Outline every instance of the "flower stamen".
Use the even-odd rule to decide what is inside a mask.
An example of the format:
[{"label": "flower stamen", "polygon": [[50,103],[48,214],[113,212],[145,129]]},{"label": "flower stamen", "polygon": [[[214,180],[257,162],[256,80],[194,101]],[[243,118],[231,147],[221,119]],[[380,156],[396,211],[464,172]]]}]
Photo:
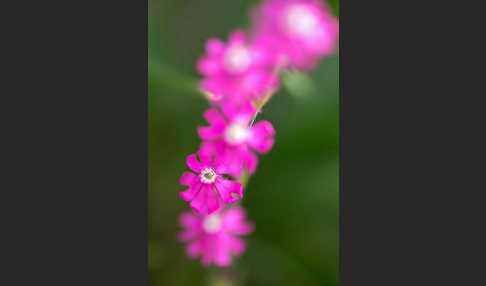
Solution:
[{"label": "flower stamen", "polygon": [[212,168],[206,168],[202,170],[200,174],[201,182],[206,183],[213,183],[215,180],[217,176],[215,172]]},{"label": "flower stamen", "polygon": [[250,56],[247,49],[245,47],[241,46],[233,46],[235,47],[230,47],[225,57],[224,62],[226,69],[231,72],[237,73],[246,70],[250,63]]},{"label": "flower stamen", "polygon": [[225,139],[228,143],[233,144],[239,144],[243,142],[249,136],[248,131],[246,127],[241,125],[237,123],[233,123],[226,129],[225,134]]},{"label": "flower stamen", "polygon": [[287,30],[291,35],[299,37],[307,37],[312,35],[315,33],[318,26],[318,20],[314,14],[311,10],[304,6],[297,5],[293,5],[288,8],[285,16],[285,25]]},{"label": "flower stamen", "polygon": [[220,219],[219,215],[214,214],[206,217],[203,222],[203,230],[207,233],[213,234],[219,231],[220,231],[222,224],[221,217]]}]

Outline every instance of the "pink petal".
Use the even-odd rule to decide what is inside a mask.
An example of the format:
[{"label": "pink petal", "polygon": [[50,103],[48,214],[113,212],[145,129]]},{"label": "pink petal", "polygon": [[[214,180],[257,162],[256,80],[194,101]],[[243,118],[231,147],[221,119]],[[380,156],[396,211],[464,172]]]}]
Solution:
[{"label": "pink petal", "polygon": [[241,221],[245,220],[247,214],[244,208],[240,206],[235,206],[231,208],[230,208],[224,212],[223,218],[223,222],[225,226],[225,228],[228,227],[232,227],[232,226],[240,223]]},{"label": "pink petal", "polygon": [[222,53],[225,47],[225,43],[220,40],[215,38],[211,38],[207,40],[206,45],[206,51],[209,55],[214,56],[216,56]]},{"label": "pink petal", "polygon": [[267,92],[271,92],[279,86],[278,78],[274,76],[269,72],[265,72],[261,70],[253,70],[253,71],[245,74],[241,79],[239,83],[239,86],[244,93],[252,97],[257,98],[261,98],[266,95]]},{"label": "pink petal", "polygon": [[222,174],[227,174],[231,173],[231,169],[227,166],[229,165],[223,164],[220,164],[216,165],[214,169],[217,173],[221,175]]},{"label": "pink petal", "polygon": [[225,116],[231,120],[231,121],[233,120],[233,116],[238,113],[238,106],[232,102],[231,101],[223,104],[222,105],[222,110]]},{"label": "pink petal", "polygon": [[225,151],[226,145],[224,141],[225,140],[215,140],[213,141],[206,141],[201,144],[201,146],[205,146],[206,151],[205,154],[211,154],[222,155]]},{"label": "pink petal", "polygon": [[224,140],[218,140],[216,141],[203,141],[201,144],[199,152],[200,152],[200,155],[205,156],[210,158],[213,156],[219,157],[223,155],[225,150]]},{"label": "pink petal", "polygon": [[220,126],[225,126],[226,124],[226,123],[225,119],[224,119],[216,108],[212,108],[206,111],[205,111],[203,115],[206,120],[213,125]]},{"label": "pink petal", "polygon": [[214,103],[219,102],[223,100],[225,96],[226,88],[225,83],[218,79],[218,77],[212,76],[211,77],[207,77],[202,80],[199,85],[199,86],[201,90],[206,92],[209,101]]},{"label": "pink petal", "polygon": [[219,128],[215,126],[211,126],[209,127],[198,127],[197,130],[199,135],[201,139],[206,140],[212,140],[217,138],[221,136],[224,130],[224,128]]},{"label": "pink petal", "polygon": [[209,58],[205,57],[203,57],[198,60],[196,64],[196,68],[200,74],[207,75],[207,76],[216,74],[221,70],[219,62],[214,59]]},{"label": "pink petal", "polygon": [[209,235],[207,235],[202,238],[203,247],[202,250],[201,264],[206,267],[210,265],[211,264],[213,260],[214,252],[213,248],[217,245],[215,245],[214,237]]},{"label": "pink petal", "polygon": [[220,177],[216,180],[215,185],[217,190],[221,198],[224,203],[231,203],[237,201],[239,198],[235,196],[232,196],[232,194],[236,194],[240,196],[238,197],[243,197],[242,187],[241,183],[223,178],[224,177]]},{"label": "pink petal", "polygon": [[251,222],[246,221],[242,221],[239,223],[235,224],[231,227],[231,231],[230,229],[227,230],[232,232],[231,233],[239,235],[246,235],[252,233],[254,229],[254,224]]},{"label": "pink petal", "polygon": [[185,228],[193,228],[200,225],[200,219],[194,214],[190,212],[183,212],[179,218],[179,223]]},{"label": "pink petal", "polygon": [[226,145],[224,156],[221,156],[223,162],[227,170],[227,174],[231,174],[232,176],[237,177],[241,176],[243,169],[245,155],[248,151],[247,148],[242,145],[237,146],[233,146],[225,143]]},{"label": "pink petal", "polygon": [[234,77],[229,77],[223,74],[217,74],[219,75],[214,75],[207,77],[202,80],[200,84],[201,89],[209,93],[210,93],[209,100],[214,103],[219,103],[223,102],[229,98],[235,97],[239,91],[236,86]]},{"label": "pink petal", "polygon": [[222,233],[215,236],[217,238],[217,242],[214,253],[214,261],[216,265],[221,266],[227,266],[231,264],[231,257],[229,253],[230,247],[231,246],[230,241],[231,237],[223,233]]},{"label": "pink petal", "polygon": [[274,129],[272,124],[269,122],[265,120],[261,120],[263,121],[260,121],[252,127],[252,130],[258,134],[260,136],[274,136],[275,134],[275,129]]},{"label": "pink petal", "polygon": [[196,154],[192,154],[187,157],[186,162],[190,169],[197,173],[200,173],[201,171],[201,164],[197,161],[197,157]]},{"label": "pink petal", "polygon": [[239,167],[241,170],[241,162],[237,162],[238,157],[234,150],[235,148],[226,143],[223,139],[211,142],[203,143],[205,150],[210,154],[215,155],[215,159],[213,162],[213,167],[218,174],[233,174],[234,167]]},{"label": "pink petal", "polygon": [[248,102],[241,106],[241,107],[239,111],[239,117],[243,117],[248,121],[246,122],[250,123],[254,116],[257,110],[256,106],[253,103],[249,102]]},{"label": "pink petal", "polygon": [[204,207],[206,203],[207,193],[206,189],[203,187],[202,186],[200,190],[191,202],[190,205],[193,209],[200,213],[203,211],[203,207]]},{"label": "pink petal", "polygon": [[178,233],[177,238],[180,242],[187,242],[192,241],[197,238],[200,234],[200,232],[199,231],[195,231],[191,229],[189,229]]},{"label": "pink petal", "polygon": [[243,158],[246,169],[249,174],[253,174],[255,172],[258,162],[258,158],[256,155],[249,151],[246,151]]},{"label": "pink petal", "polygon": [[247,102],[239,107],[235,102],[230,101],[222,105],[223,112],[231,121],[235,121],[239,124],[245,125],[249,125],[253,118],[256,111],[256,108],[254,104],[250,102]]},{"label": "pink petal", "polygon": [[243,208],[239,206],[235,206],[224,213],[223,220],[224,229],[233,234],[244,235],[251,233],[254,229],[253,223],[246,221],[246,212]]},{"label": "pink petal", "polygon": [[201,167],[206,167],[211,166],[213,154],[208,153],[203,150],[199,150],[198,153],[197,153],[200,159],[201,163]]},{"label": "pink petal", "polygon": [[220,208],[220,204],[219,199],[212,185],[207,185],[209,186],[207,192],[208,192],[207,197],[207,203],[206,201],[207,207],[207,213],[208,215],[216,211]]},{"label": "pink petal", "polygon": [[260,121],[251,128],[251,135],[248,140],[248,144],[253,148],[259,152],[264,153],[268,152],[272,147],[274,143],[273,137],[275,133],[274,129],[270,122],[266,121]]},{"label": "pink petal", "polygon": [[228,39],[228,43],[234,44],[238,44],[245,43],[247,38],[246,34],[243,30],[239,29],[236,29],[229,35]]},{"label": "pink petal", "polygon": [[202,252],[203,248],[201,242],[202,241],[197,240],[187,245],[186,250],[186,254],[191,258],[195,258],[199,256]]},{"label": "pink petal", "polygon": [[259,137],[261,138],[256,138],[250,141],[249,144],[252,148],[261,153],[266,153],[271,150],[272,147],[274,143],[274,138],[270,137],[265,138]]},{"label": "pink petal", "polygon": [[237,237],[232,237],[230,241],[229,242],[229,248],[233,254],[238,255],[239,255],[244,252],[245,248],[245,244],[243,240]]},{"label": "pink petal", "polygon": [[185,229],[182,232],[178,233],[178,239],[183,242],[186,242],[191,241],[200,236],[202,230],[201,223],[201,219],[197,216],[190,212],[183,212],[179,218],[180,225]]},{"label": "pink petal", "polygon": [[201,189],[202,185],[202,183],[200,182],[196,183],[196,184],[185,191],[184,192],[180,192],[181,197],[186,201],[190,201],[194,199],[195,196],[197,196]]},{"label": "pink petal", "polygon": [[178,233],[177,239],[182,242],[187,242],[192,241],[197,238],[201,235],[202,231],[200,228],[196,229],[195,229],[189,228],[191,229],[187,229],[182,232]]},{"label": "pink petal", "polygon": [[206,157],[208,162],[208,166],[210,166],[215,170],[217,174],[227,174],[232,172],[228,165],[228,160],[227,162],[225,154],[227,146],[224,140],[216,140],[214,141],[203,141],[199,151],[201,155]]},{"label": "pink petal", "polygon": [[228,250],[218,247],[218,251],[216,252],[214,260],[215,260],[215,264],[221,267],[225,267],[230,265],[231,263],[231,258],[229,254]]},{"label": "pink petal", "polygon": [[212,153],[217,156],[213,166],[215,171],[219,174],[229,174],[235,177],[240,177],[242,170],[242,162],[239,154],[235,149],[230,147],[223,141],[221,145],[217,148],[223,148],[220,146],[224,144],[225,147],[217,152]]},{"label": "pink petal", "polygon": [[180,180],[180,184],[185,185],[191,187],[195,185],[200,180],[199,176],[196,175],[190,172],[184,172],[181,177]]}]

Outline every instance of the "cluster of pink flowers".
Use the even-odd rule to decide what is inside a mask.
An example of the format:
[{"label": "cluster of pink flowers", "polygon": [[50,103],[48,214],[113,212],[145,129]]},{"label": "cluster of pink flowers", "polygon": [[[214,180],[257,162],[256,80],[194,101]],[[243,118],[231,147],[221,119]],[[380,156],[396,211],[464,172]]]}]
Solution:
[{"label": "cluster of pink flowers", "polygon": [[219,266],[225,266],[231,264],[231,256],[241,254],[244,248],[244,242],[236,236],[252,233],[253,224],[245,220],[246,214],[242,206],[228,207],[243,197],[243,185],[238,181],[244,173],[253,174],[258,166],[258,154],[264,154],[270,151],[274,143],[275,131],[271,123],[264,120],[254,123],[258,110],[266,103],[279,87],[279,77],[281,72],[287,69],[309,70],[315,67],[320,59],[335,52],[338,39],[338,21],[331,13],[327,5],[317,0],[267,0],[253,10],[253,28],[249,31],[235,30],[229,36],[227,43],[213,37],[206,42],[206,53],[197,62],[197,69],[204,77],[201,81],[200,86],[211,106],[204,114],[209,126],[200,126],[197,130],[202,142],[198,151],[187,157],[187,165],[194,172],[184,172],[179,182],[189,188],[179,194],[187,202],[194,211],[181,214],[181,224],[185,229],[178,238],[187,244],[186,251],[191,258],[200,257],[202,264],[206,266],[213,263]]}]

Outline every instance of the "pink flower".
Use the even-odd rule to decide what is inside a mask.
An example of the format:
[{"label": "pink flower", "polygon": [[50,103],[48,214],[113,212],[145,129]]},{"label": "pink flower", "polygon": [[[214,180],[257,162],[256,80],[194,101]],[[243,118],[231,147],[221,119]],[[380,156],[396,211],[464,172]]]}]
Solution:
[{"label": "pink flower", "polygon": [[199,136],[204,140],[201,146],[201,152],[207,155],[215,155],[223,161],[227,167],[229,173],[235,176],[240,176],[244,165],[250,174],[254,172],[258,162],[258,157],[252,152],[266,153],[271,149],[274,143],[274,138],[275,130],[270,122],[263,120],[250,127],[249,125],[254,117],[256,110],[252,104],[248,102],[236,110],[231,104],[223,104],[223,115],[215,108],[211,108],[204,113],[205,119],[210,123],[210,127],[198,127]]},{"label": "pink flower", "polygon": [[[190,206],[198,212],[210,214],[214,212],[220,208],[220,201],[227,204],[237,201],[239,197],[243,197],[242,184],[225,178],[220,175],[228,174],[228,170],[226,166],[199,151],[200,162],[199,163],[195,154],[188,156],[186,161],[189,168],[199,174],[197,175],[191,172],[184,172],[180,179],[180,183],[189,187],[186,191],[180,193],[181,197],[186,201],[191,201]],[[234,193],[239,196],[233,196]]]},{"label": "pink flower", "polygon": [[329,55],[335,52],[339,36],[338,27],[338,21],[331,13],[327,5],[320,1],[312,0],[266,0],[263,4],[258,7],[254,12],[255,41],[258,45],[265,46],[274,53],[274,61],[286,61],[290,66],[303,69],[311,69],[315,67],[319,59],[323,56]]},{"label": "pink flower", "polygon": [[253,223],[246,221],[246,213],[243,208],[238,206],[224,211],[219,211],[210,215],[201,215],[188,212],[184,212],[180,217],[180,223],[184,230],[178,236],[179,240],[187,244],[186,248],[186,252],[189,257],[194,258],[201,257],[201,262],[203,266],[208,266],[213,263],[219,266],[227,266],[231,264],[232,255],[239,255],[244,251],[245,245],[244,241],[237,236],[242,235],[246,235],[252,232],[254,228]]},{"label": "pink flower", "polygon": [[278,84],[278,77],[274,75],[271,66],[266,65],[267,59],[267,55],[263,54],[263,49],[257,46],[252,46],[247,43],[247,36],[243,31],[237,30],[230,34],[227,45],[218,39],[209,39],[206,44],[206,54],[197,61],[197,70],[206,77],[201,81],[201,89],[210,93],[209,99],[213,102],[224,102],[231,101],[238,104],[250,98],[258,98],[267,92],[277,88]]}]

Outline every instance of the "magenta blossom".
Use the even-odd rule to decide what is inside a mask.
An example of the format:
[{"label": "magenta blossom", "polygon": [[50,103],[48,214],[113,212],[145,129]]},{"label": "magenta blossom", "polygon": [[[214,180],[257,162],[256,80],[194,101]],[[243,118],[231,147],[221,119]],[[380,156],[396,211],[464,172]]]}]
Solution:
[{"label": "magenta blossom", "polygon": [[[190,206],[198,212],[210,214],[214,212],[220,208],[220,201],[227,204],[237,201],[239,197],[243,197],[242,184],[225,178],[220,175],[228,174],[228,168],[217,160],[213,160],[210,156],[206,155],[201,152],[197,152],[201,161],[199,163],[195,154],[188,156],[186,161],[189,168],[199,174],[197,175],[191,172],[184,172],[180,179],[180,183],[189,187],[186,191],[180,193],[181,197],[186,201],[191,201]],[[234,193],[239,196],[233,196]]]},{"label": "magenta blossom", "polygon": [[330,55],[336,51],[339,35],[338,28],[339,30],[338,20],[332,15],[328,6],[321,1],[313,0],[267,0],[254,11],[254,16],[255,42],[261,46],[265,46],[271,51],[273,51],[274,59],[277,63],[283,62],[293,67],[303,69],[311,69],[315,67],[319,59],[323,56]]},{"label": "magenta blossom", "polygon": [[182,213],[180,217],[180,223],[184,230],[178,236],[180,241],[187,243],[186,252],[189,257],[194,258],[201,257],[201,262],[203,266],[208,266],[213,263],[219,266],[227,266],[231,264],[232,255],[239,255],[244,251],[245,245],[244,241],[237,236],[242,235],[246,235],[251,233],[254,228],[253,223],[246,221],[246,211],[241,207],[237,206],[225,211],[219,211],[210,215],[202,215],[189,212]]},{"label": "magenta blossom", "polygon": [[266,65],[268,58],[263,49],[257,46],[248,45],[246,33],[240,30],[236,30],[230,34],[227,45],[218,39],[209,39],[206,44],[206,54],[197,61],[197,70],[206,77],[201,81],[201,89],[209,94],[210,101],[215,102],[226,102],[231,101],[238,104],[248,99],[261,97],[267,92],[275,90],[278,85],[278,77],[274,74],[271,66]]},{"label": "magenta blossom", "polygon": [[250,174],[255,171],[258,161],[257,156],[252,152],[266,153],[271,149],[274,143],[274,137],[275,131],[271,123],[264,120],[259,122],[252,126],[249,125],[254,117],[256,110],[254,106],[249,102],[236,109],[229,104],[223,105],[223,115],[215,108],[211,108],[204,113],[205,119],[210,123],[210,127],[198,127],[198,132],[200,136],[204,141],[201,145],[201,152],[208,155],[215,155],[223,161],[224,161],[229,173],[235,176],[240,176],[244,165]]}]

